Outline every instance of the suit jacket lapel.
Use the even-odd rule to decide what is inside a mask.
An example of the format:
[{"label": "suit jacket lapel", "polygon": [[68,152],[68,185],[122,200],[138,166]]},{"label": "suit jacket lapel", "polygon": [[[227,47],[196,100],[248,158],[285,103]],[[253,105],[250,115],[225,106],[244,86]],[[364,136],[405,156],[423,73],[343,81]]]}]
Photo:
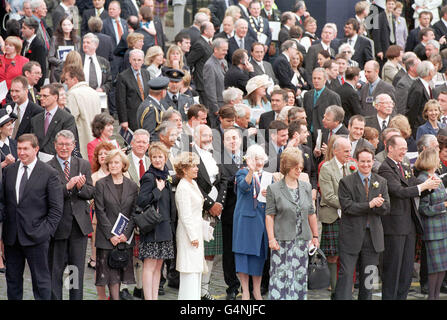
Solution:
[{"label": "suit jacket lapel", "polygon": [[296,205],[297,204],[293,199],[291,194],[287,187],[284,179],[282,179],[280,185],[280,189],[282,193],[285,197],[285,198],[291,202]]},{"label": "suit jacket lapel", "polygon": [[343,177],[341,172],[334,157],[331,161],[332,161],[331,166],[332,164],[332,171],[334,172],[335,176],[335,178],[337,182],[338,183],[341,179]]},{"label": "suit jacket lapel", "polygon": [[195,146],[194,148],[194,152],[199,156],[200,160],[198,167],[199,171],[198,172],[199,175],[203,175],[202,176],[206,181],[209,185],[212,185],[208,174],[205,166]]},{"label": "suit jacket lapel", "polygon": [[23,194],[27,194],[29,190],[33,184],[37,184],[39,182],[39,178],[42,172],[42,170],[40,170],[41,164],[40,160],[37,160],[37,162],[31,173],[32,174],[28,176],[28,180],[25,186]]},{"label": "suit jacket lapel", "polygon": [[[56,112],[52,118],[48,128],[47,133],[45,136],[43,144],[44,145],[48,142],[49,138],[54,136],[52,133],[57,125],[61,118],[61,113],[64,112],[57,107],[58,108],[56,111]],[[44,114],[45,115],[46,110],[44,113]],[[45,120],[45,117],[44,115],[44,117]]]},{"label": "suit jacket lapel", "polygon": [[[388,164],[392,167],[395,172],[399,177],[402,182],[406,184],[404,185],[408,185],[408,181],[403,177],[400,171],[400,170],[395,162],[387,156],[386,159],[387,162],[388,160]],[[403,169],[404,171],[404,175],[405,173],[405,169]]]},{"label": "suit jacket lapel", "polygon": [[366,192],[365,189],[364,184],[358,173],[354,173],[356,176],[356,187],[359,194],[363,194],[365,199],[368,200],[369,197],[366,196]]},{"label": "suit jacket lapel", "polygon": [[[104,179],[107,179],[107,183],[106,184],[110,191],[110,192],[114,198],[117,204],[120,204],[119,197],[118,198],[116,187],[115,189],[113,179],[111,175],[109,175]],[[123,179],[124,181],[124,178]]]}]

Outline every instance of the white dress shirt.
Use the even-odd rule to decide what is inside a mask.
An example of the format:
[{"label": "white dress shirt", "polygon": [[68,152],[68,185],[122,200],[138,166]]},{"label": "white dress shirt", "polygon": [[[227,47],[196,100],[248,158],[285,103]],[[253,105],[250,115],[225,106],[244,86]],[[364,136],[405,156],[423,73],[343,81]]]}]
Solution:
[{"label": "white dress shirt", "polygon": [[85,55],[84,62],[84,70],[85,80],[88,84],[89,80],[90,63],[91,63],[90,57],[92,57],[93,62],[95,66],[96,74],[97,78],[98,88],[101,86],[102,80],[102,75],[100,65],[97,59],[97,58],[96,54],[92,55]]},{"label": "white dress shirt", "polygon": [[[16,195],[17,203],[19,203],[19,192],[20,184],[22,177],[24,173],[23,163],[21,162],[20,161],[19,169],[17,174],[16,185],[15,187],[16,191]],[[28,181],[30,177],[35,166],[37,162],[37,157],[36,157],[33,162],[32,162],[27,166],[28,168],[27,169]]]},{"label": "white dress shirt", "polygon": [[143,155],[143,158],[139,158],[133,151],[131,153],[133,162],[135,166],[137,173],[139,176],[140,160],[143,160],[144,171],[146,172],[147,170],[146,163]]}]

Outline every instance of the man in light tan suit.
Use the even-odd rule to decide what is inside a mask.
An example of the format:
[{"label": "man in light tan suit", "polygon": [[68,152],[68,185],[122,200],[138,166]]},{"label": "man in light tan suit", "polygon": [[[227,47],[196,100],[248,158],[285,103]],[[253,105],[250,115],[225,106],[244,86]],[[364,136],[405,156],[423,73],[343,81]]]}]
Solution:
[{"label": "man in light tan suit", "polygon": [[338,197],[338,188],[340,179],[356,171],[357,169],[356,163],[350,159],[351,145],[347,138],[339,137],[334,143],[333,147],[334,153],[334,157],[329,161],[322,165],[319,176],[319,182],[321,198],[319,212],[319,219],[323,225],[322,234],[321,247],[327,258],[331,276],[331,291],[332,289],[331,299],[334,298],[337,275],[338,245],[339,224],[341,213],[341,209]]}]

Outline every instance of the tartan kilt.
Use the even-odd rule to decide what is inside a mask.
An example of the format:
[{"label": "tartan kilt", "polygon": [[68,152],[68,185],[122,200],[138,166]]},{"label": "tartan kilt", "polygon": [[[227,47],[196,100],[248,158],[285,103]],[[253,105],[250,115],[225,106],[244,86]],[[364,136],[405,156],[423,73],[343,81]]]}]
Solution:
[{"label": "tartan kilt", "polygon": [[216,219],[217,221],[215,227],[214,225],[214,230],[213,234],[214,240],[209,241],[204,241],[204,255],[206,256],[210,256],[219,255],[223,254],[223,243],[222,228],[222,224],[220,220],[221,219]]},{"label": "tartan kilt", "polygon": [[330,224],[322,223],[322,236],[321,241],[320,248],[326,256],[338,256],[339,244],[339,229],[340,219],[337,219],[334,223]]},{"label": "tartan kilt", "polygon": [[447,238],[437,240],[429,240],[425,241],[425,246],[427,254],[427,260],[428,274],[433,273],[442,272],[447,270]]}]

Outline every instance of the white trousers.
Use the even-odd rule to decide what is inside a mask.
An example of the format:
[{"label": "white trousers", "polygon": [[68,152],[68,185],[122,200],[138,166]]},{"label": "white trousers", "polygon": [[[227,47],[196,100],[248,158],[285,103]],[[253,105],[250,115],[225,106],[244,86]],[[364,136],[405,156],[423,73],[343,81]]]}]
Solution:
[{"label": "white trousers", "polygon": [[186,273],[180,272],[180,279],[178,296],[178,300],[201,300],[201,281],[202,273]]}]

